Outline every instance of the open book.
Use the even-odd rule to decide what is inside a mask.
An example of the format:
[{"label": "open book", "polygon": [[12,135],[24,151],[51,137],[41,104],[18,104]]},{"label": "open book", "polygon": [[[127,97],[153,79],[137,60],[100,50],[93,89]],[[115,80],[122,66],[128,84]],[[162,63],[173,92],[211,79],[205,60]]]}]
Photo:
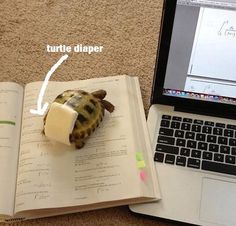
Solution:
[{"label": "open book", "polygon": [[36,109],[37,101],[42,82],[28,83],[25,88],[15,83],[4,82],[0,83],[0,204],[0,221],[6,221],[21,220],[69,213],[94,209],[156,200],[160,198],[146,123],[138,78],[123,75],[78,81],[60,82],[49,82],[43,101],[51,103],[57,95],[68,89],[81,89],[91,92],[102,88],[107,91],[106,99],[115,105],[115,112],[106,114],[102,123],[88,139],[82,149],[77,150],[72,146],[68,146],[50,141],[42,134],[43,124],[43,116],[34,115],[30,113],[30,109]]}]

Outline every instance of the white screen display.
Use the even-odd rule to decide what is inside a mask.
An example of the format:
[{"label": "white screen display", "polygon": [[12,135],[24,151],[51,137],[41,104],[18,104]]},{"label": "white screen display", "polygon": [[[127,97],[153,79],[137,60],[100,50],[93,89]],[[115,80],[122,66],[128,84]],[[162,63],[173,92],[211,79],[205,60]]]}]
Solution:
[{"label": "white screen display", "polygon": [[199,13],[196,31],[187,74],[188,74],[185,85],[185,91],[190,91],[194,92],[211,94],[236,98],[236,11],[201,7]]}]

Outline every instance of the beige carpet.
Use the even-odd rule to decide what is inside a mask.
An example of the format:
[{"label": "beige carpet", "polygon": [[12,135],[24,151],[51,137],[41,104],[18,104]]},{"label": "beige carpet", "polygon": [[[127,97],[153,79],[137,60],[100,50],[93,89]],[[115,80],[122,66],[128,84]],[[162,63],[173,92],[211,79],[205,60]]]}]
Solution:
[{"label": "beige carpet", "polygon": [[[69,54],[69,59],[52,75],[52,80],[65,81],[120,74],[139,75],[146,113],[148,108],[153,74],[162,8],[162,0],[95,0],[73,0],[69,1],[63,0],[20,0],[16,1],[0,0],[0,60],[1,64],[0,81],[14,81],[23,84],[38,80],[43,80],[50,67],[59,59],[62,53],[46,53],[46,44],[57,45],[63,44],[68,45],[84,44],[104,46],[104,52],[95,54],[77,53]],[[32,225],[173,225],[160,220],[155,220],[133,215],[129,212],[128,206],[120,207],[56,217],[28,221],[16,224],[21,226]]]}]

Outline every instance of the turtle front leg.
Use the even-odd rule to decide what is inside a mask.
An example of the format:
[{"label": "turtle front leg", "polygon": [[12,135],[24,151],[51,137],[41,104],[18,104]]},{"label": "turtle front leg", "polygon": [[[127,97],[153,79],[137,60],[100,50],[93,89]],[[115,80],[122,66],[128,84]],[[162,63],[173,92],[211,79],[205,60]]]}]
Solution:
[{"label": "turtle front leg", "polygon": [[75,144],[76,149],[81,149],[84,145],[85,144],[84,140],[77,140],[76,139]]},{"label": "turtle front leg", "polygon": [[115,108],[114,105],[110,103],[110,102],[105,100],[101,100],[101,102],[105,109],[111,113],[113,112]]}]

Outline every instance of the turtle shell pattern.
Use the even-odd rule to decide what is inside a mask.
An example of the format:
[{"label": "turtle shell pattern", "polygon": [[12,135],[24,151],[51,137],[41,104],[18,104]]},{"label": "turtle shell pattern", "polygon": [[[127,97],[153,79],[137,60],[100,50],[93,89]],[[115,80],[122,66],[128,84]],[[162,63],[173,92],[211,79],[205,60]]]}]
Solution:
[{"label": "turtle shell pattern", "polygon": [[97,98],[90,93],[86,92],[82,90],[68,90],[63,92],[63,93],[56,97],[55,102],[68,105],[78,113],[78,116],[73,129],[72,134],[70,134],[70,141],[71,143],[75,143],[77,149],[83,147],[84,143],[84,139],[88,137],[99,125],[103,118],[104,114],[104,107],[100,99]]}]

